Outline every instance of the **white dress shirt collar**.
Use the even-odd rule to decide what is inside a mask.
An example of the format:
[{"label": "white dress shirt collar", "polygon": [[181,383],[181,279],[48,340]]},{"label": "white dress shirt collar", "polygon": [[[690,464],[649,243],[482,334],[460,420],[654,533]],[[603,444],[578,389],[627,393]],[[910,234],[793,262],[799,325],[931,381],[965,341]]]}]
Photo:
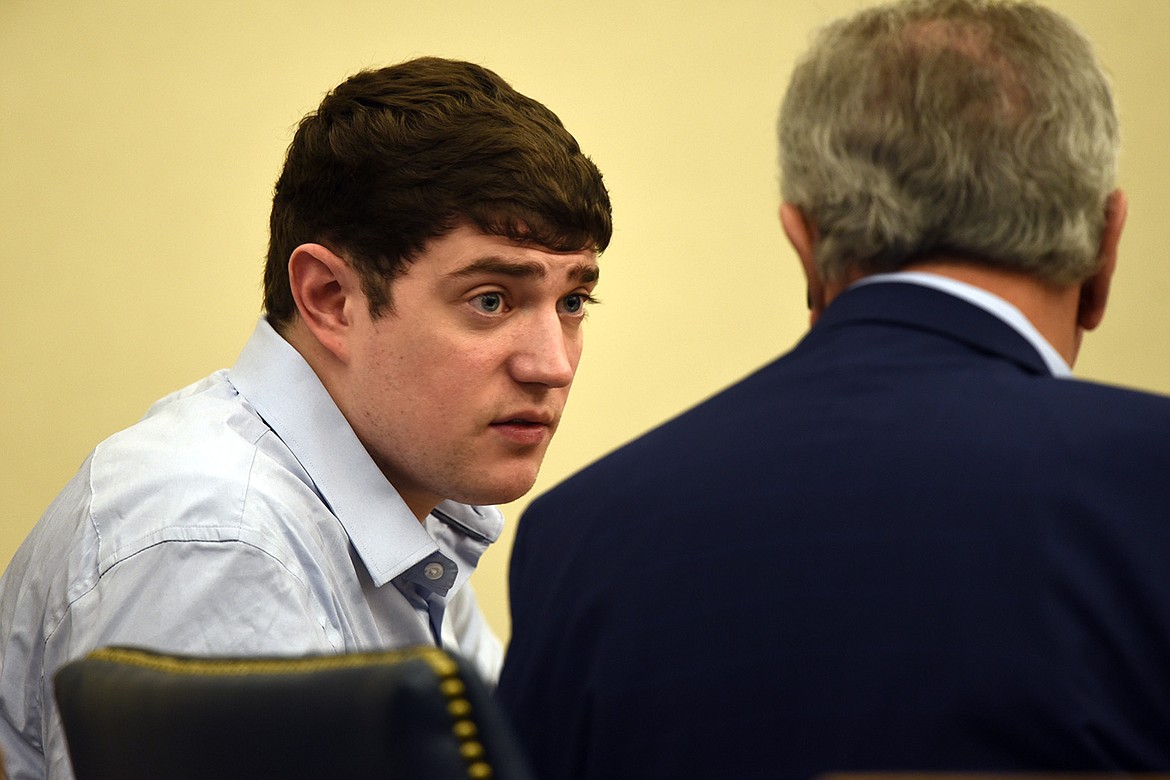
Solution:
[{"label": "white dress shirt collar", "polygon": [[1000,297],[980,287],[941,275],[918,271],[901,271],[871,275],[854,282],[852,287],[870,283],[901,282],[916,284],[933,288],[962,299],[989,312],[1013,328],[1034,347],[1055,377],[1066,378],[1072,375],[1070,366],[1017,307]]}]

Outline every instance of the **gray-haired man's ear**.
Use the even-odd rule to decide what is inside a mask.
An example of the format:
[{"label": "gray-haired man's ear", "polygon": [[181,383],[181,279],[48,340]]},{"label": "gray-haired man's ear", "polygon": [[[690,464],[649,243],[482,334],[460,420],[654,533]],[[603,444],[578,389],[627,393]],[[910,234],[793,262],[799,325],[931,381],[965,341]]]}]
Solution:
[{"label": "gray-haired man's ear", "polygon": [[1112,279],[1116,266],[1119,241],[1126,219],[1128,207],[1128,201],[1122,190],[1115,190],[1108,198],[1106,204],[1105,222],[1102,233],[1098,255],[1098,271],[1082,284],[1078,309],[1077,325],[1084,330],[1091,330],[1097,327],[1103,318],[1108,299]]},{"label": "gray-haired man's ear", "polygon": [[798,207],[786,202],[781,205],[779,213],[781,225],[802,266],[807,281],[807,303],[810,313],[810,324],[815,323],[820,314],[828,303],[826,284],[817,267],[815,260],[815,247],[818,237],[817,228]]}]

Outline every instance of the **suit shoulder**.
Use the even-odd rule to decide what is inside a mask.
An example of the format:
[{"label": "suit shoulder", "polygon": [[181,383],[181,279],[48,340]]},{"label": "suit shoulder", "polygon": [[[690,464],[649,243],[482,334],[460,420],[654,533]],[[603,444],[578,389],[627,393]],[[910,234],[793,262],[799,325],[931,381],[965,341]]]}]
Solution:
[{"label": "suit shoulder", "polygon": [[1047,394],[1053,404],[1067,404],[1070,414],[1084,407],[1085,415],[1078,420],[1087,427],[1104,429],[1114,426],[1127,430],[1151,433],[1170,429],[1170,397],[1153,392],[1095,381],[1078,379],[1053,381]]}]

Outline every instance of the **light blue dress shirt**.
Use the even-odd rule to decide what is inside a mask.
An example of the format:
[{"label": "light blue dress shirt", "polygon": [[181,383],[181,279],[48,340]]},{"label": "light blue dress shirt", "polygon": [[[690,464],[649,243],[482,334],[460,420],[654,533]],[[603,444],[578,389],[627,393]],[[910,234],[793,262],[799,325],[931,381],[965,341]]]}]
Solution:
[{"label": "light blue dress shirt", "polygon": [[503,650],[481,614],[467,580],[486,547],[499,536],[504,519],[497,509],[445,502],[421,525],[374,463],[310,367],[263,319],[232,369],[219,372],[156,403],[141,422],[99,444],[24,542],[0,581],[0,741],[11,780],[72,777],[51,690],[52,675],[63,664],[105,644],[139,645],[169,652],[215,655],[288,655],[376,650],[439,641],[470,659],[489,682],[497,678]]}]

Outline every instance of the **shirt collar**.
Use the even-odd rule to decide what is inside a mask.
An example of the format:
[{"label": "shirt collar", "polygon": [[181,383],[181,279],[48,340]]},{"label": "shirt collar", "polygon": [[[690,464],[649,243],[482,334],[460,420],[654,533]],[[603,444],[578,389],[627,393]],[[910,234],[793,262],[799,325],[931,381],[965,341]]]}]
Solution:
[{"label": "shirt collar", "polygon": [[1004,299],[980,287],[941,275],[918,271],[901,271],[866,276],[850,285],[855,287],[870,283],[901,282],[916,284],[946,292],[970,303],[990,313],[1014,329],[1035,348],[1054,377],[1066,378],[1072,375],[1070,366],[1018,308]]},{"label": "shirt collar", "polygon": [[[440,550],[438,543],[411,512],[392,485],[384,477],[311,367],[294,347],[284,340],[265,319],[261,319],[227,378],[292,453],[310,477],[319,496],[339,520],[376,586],[381,586]],[[486,544],[497,539],[502,529],[502,516],[496,507],[479,507],[445,502],[441,507]]]}]

